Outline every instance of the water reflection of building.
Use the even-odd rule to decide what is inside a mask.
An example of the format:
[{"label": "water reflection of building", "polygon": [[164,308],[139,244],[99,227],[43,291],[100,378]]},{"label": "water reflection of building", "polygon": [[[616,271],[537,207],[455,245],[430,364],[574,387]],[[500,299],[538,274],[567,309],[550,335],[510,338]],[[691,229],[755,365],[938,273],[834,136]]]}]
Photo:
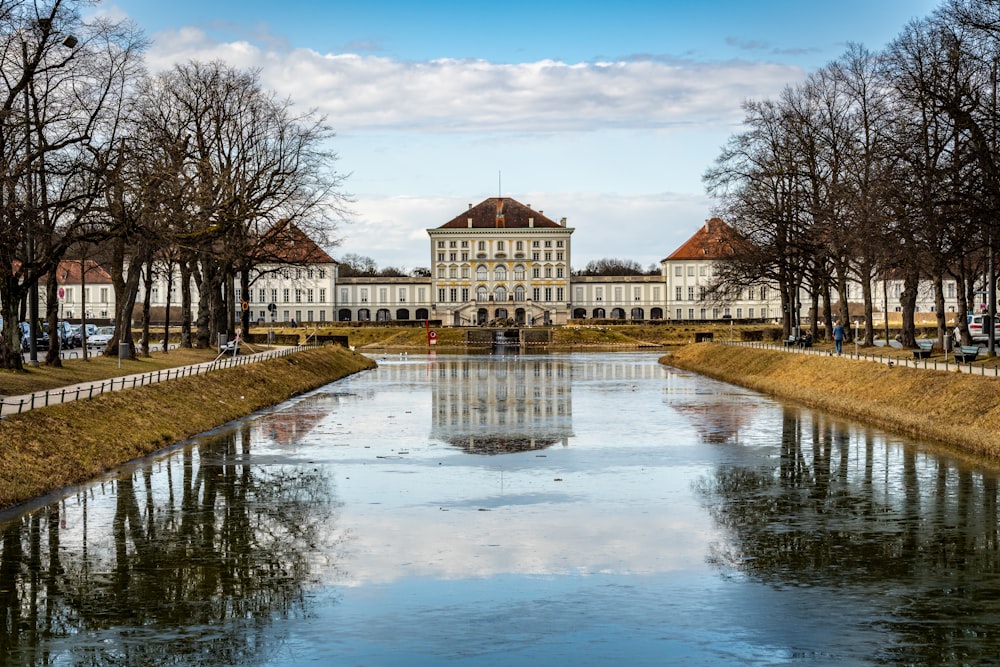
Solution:
[{"label": "water reflection of building", "polygon": [[444,359],[437,361],[433,368],[434,380],[432,387],[432,437],[474,453],[495,454],[547,448],[558,443],[566,446],[572,433],[571,375],[569,365],[565,360],[547,357],[494,357]]}]

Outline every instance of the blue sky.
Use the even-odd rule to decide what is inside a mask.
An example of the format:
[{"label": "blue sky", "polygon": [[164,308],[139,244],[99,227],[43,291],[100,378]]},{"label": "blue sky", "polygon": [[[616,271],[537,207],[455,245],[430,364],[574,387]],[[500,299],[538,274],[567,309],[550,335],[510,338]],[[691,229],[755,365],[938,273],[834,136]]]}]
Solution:
[{"label": "blue sky", "polygon": [[352,222],[339,226],[340,246],[331,251],[336,258],[347,252],[370,256],[381,266],[409,268],[431,264],[425,229],[443,224],[472,204],[501,192],[575,227],[572,262],[575,269],[603,256],[636,260],[645,267],[670,253],[713,214],[700,178],[728,137],[739,129],[743,99],[770,97],[841,54],[849,41],[879,49],[893,39],[909,20],[927,15],[940,4],[937,0],[841,0],[835,3],[782,0],[563,2],[415,2],[370,0],[345,2],[226,0],[118,0],[101,4],[101,10],[129,16],[153,39],[147,58],[153,71],[192,59],[223,59],[235,66],[259,68],[264,82],[302,107],[322,110],[337,133],[334,143],[340,171],[351,174],[345,187],[354,198]]}]

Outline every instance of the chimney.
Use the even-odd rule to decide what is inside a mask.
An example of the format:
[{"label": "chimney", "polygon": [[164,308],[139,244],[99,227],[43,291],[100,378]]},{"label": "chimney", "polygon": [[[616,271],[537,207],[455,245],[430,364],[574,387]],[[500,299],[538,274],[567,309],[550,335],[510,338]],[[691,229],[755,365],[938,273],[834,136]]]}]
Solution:
[{"label": "chimney", "polygon": [[567,222],[567,218],[566,217],[562,217],[560,221],[560,225],[563,227],[566,227]]}]

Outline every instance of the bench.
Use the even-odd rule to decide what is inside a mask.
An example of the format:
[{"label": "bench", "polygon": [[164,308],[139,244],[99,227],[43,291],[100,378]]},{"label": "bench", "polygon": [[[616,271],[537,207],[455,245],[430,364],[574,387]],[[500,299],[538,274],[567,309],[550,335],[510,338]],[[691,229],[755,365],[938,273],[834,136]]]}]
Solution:
[{"label": "bench", "polygon": [[784,346],[787,347],[792,347],[796,346],[798,340],[793,337],[789,337],[789,338],[784,340]]},{"label": "bench", "polygon": [[929,358],[934,347],[935,341],[931,340],[918,340],[916,342],[918,349],[912,351],[915,359],[924,359]]},{"label": "bench", "polygon": [[976,360],[978,356],[980,349],[978,346],[960,346],[955,349],[954,356],[956,362],[963,362],[968,363]]}]

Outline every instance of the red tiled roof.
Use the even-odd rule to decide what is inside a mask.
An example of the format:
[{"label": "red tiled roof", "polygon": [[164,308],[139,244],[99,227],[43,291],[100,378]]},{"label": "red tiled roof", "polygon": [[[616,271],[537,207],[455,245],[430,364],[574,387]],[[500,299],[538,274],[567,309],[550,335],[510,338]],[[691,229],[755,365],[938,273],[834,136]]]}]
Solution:
[{"label": "red tiled roof", "polygon": [[723,259],[733,254],[735,244],[740,240],[732,227],[719,218],[710,218],[694,235],[667,257],[665,261],[676,260],[706,260]]},{"label": "red tiled roof", "polygon": [[[57,285],[74,285],[83,283],[81,276],[85,266],[86,274],[86,283],[91,284],[111,284],[112,280],[110,275],[100,264],[93,260],[82,260],[71,259],[60,261],[56,273]],[[12,267],[15,273],[20,268],[20,261],[14,261]],[[47,274],[39,279],[39,285],[44,285],[47,279]]]},{"label": "red tiled roof", "polygon": [[270,231],[264,247],[263,259],[268,261],[283,262],[298,264],[311,264],[334,263],[333,258],[321,248],[306,234],[294,224],[279,226]]},{"label": "red tiled roof", "polygon": [[472,219],[471,229],[479,229],[527,228],[531,227],[542,228],[557,228],[563,226],[531,208],[511,198],[489,198],[439,227],[437,229],[451,229],[470,228],[469,219]]}]

